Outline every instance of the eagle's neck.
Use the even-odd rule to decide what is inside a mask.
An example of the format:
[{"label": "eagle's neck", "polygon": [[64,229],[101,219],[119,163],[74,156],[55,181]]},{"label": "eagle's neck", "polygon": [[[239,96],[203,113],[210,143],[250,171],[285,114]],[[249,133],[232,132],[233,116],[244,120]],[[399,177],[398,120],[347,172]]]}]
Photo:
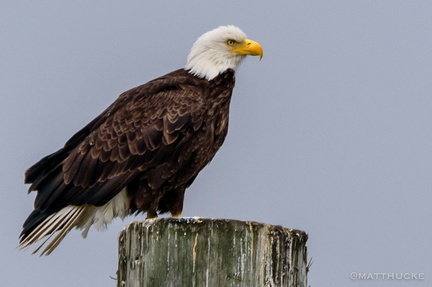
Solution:
[{"label": "eagle's neck", "polygon": [[198,49],[192,49],[188,57],[187,63],[185,67],[185,70],[197,77],[204,78],[210,81],[220,74],[229,69],[236,70],[236,69],[245,57],[244,55],[232,54],[228,54],[225,52],[214,50],[207,49],[196,47]]}]

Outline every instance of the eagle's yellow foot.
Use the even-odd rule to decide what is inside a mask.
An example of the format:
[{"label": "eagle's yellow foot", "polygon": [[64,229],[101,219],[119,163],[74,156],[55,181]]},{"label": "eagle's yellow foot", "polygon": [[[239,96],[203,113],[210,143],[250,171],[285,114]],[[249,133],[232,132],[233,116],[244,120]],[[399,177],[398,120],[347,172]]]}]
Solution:
[{"label": "eagle's yellow foot", "polygon": [[177,218],[181,217],[181,213],[173,213],[172,216],[173,217]]}]

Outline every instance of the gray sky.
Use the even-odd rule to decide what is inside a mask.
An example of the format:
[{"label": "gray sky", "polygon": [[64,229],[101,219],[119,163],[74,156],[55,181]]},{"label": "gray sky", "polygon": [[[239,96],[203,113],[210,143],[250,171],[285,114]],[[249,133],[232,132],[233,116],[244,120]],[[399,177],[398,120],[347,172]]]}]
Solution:
[{"label": "gray sky", "polygon": [[117,220],[104,233],[91,230],[88,239],[82,240],[79,231],[72,231],[52,255],[41,258],[16,249],[22,224],[31,211],[35,194],[28,195],[23,180],[24,171],[42,157],[59,149],[67,139],[101,112],[123,91],[184,66],[189,49],[199,35],[220,25],[235,24],[264,47],[264,59],[249,58],[239,68],[231,109],[230,131],[224,146],[187,192],[183,215],[259,221],[304,230],[309,234],[309,255],[314,261],[309,277],[311,286],[395,286],[393,280],[371,280],[359,282],[350,279],[350,272],[424,273],[425,281],[404,280],[400,286],[430,286],[432,281],[431,217],[432,183],[432,1],[261,1],[3,1],[0,8],[0,107],[2,199],[0,203],[2,229],[0,266],[3,286],[115,286],[117,262],[117,236],[122,227],[136,218]]}]

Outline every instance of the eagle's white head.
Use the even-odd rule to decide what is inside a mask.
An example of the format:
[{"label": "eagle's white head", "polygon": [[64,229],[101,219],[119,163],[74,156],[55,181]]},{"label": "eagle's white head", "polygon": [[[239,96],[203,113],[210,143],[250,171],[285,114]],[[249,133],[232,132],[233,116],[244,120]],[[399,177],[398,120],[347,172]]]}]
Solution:
[{"label": "eagle's white head", "polygon": [[248,39],[245,33],[236,26],[229,25],[227,26],[221,26],[204,34],[198,38],[192,47],[188,57],[185,69],[189,71],[193,75],[211,80],[219,74],[228,69],[235,70],[245,57],[247,55],[260,56],[260,60],[263,55],[262,47],[256,42]]}]

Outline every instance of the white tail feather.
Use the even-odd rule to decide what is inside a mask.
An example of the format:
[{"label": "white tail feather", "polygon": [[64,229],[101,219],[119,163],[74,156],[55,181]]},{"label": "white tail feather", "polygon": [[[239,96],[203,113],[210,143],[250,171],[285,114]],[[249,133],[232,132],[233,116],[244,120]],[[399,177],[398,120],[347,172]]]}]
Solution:
[{"label": "white tail feather", "polygon": [[[50,240],[49,244],[42,251],[41,255],[49,255],[60,243],[67,234],[75,227],[83,230],[82,234],[85,239],[91,226],[94,225],[97,230],[101,230],[105,229],[107,224],[111,222],[116,217],[124,218],[128,213],[130,203],[127,194],[126,189],[124,189],[105,205],[98,207],[90,205],[76,206],[71,205],[64,208],[48,217],[33,230],[18,246],[22,248],[25,248],[48,236],[42,243],[33,253],[37,252]],[[54,235],[55,237],[51,240]]]}]

